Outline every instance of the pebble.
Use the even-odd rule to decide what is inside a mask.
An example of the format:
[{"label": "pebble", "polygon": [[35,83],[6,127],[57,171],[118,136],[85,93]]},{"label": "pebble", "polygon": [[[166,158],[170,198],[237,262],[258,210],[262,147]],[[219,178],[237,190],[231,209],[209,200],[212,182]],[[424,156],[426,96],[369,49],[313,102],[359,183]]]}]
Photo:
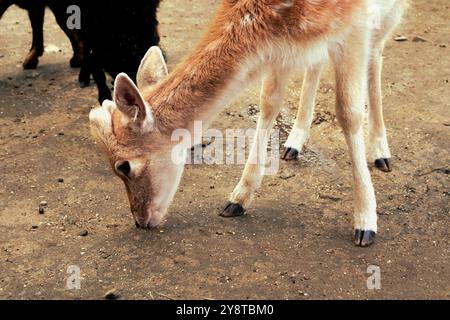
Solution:
[{"label": "pebble", "polygon": [[61,52],[62,50],[57,46],[53,44],[48,44],[45,48],[45,52],[54,53]]},{"label": "pebble", "polygon": [[79,232],[79,236],[84,237],[88,235],[88,231],[87,230],[83,230]]},{"label": "pebble", "polygon": [[44,207],[40,206],[38,210],[39,212],[39,214],[44,214],[45,212],[45,211]]},{"label": "pebble", "polygon": [[59,178],[58,177],[57,182],[62,183],[64,182],[64,179],[63,178]]},{"label": "pebble", "polygon": [[112,289],[107,292],[106,293],[104,297],[105,299],[110,300],[117,300],[119,298],[119,294],[118,294],[116,289]]},{"label": "pebble", "polygon": [[38,227],[38,225],[32,225],[31,228],[33,229],[37,229]]},{"label": "pebble", "polygon": [[406,41],[409,39],[405,36],[397,36],[393,39],[396,41],[401,42]]},{"label": "pebble", "polygon": [[285,170],[281,172],[278,177],[283,180],[287,180],[291,178],[295,177],[296,174],[293,171],[289,170]]},{"label": "pebble", "polygon": [[419,36],[415,36],[412,40],[414,42],[425,42],[428,41],[424,38]]},{"label": "pebble", "polygon": [[41,207],[46,207],[48,205],[47,201],[41,201],[39,205]]}]

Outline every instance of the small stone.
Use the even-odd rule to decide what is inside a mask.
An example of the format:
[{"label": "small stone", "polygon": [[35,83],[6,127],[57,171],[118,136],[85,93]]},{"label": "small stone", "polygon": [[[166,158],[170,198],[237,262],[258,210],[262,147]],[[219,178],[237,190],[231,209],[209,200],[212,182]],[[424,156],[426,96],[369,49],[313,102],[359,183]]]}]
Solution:
[{"label": "small stone", "polygon": [[426,39],[419,36],[415,36],[412,40],[414,42],[427,42],[427,41]]},{"label": "small stone", "polygon": [[405,36],[399,35],[401,36],[396,36],[394,39],[394,40],[399,42],[403,42],[408,40],[409,39]]},{"label": "small stone", "polygon": [[105,294],[104,298],[108,300],[117,300],[119,297],[119,295],[116,289],[112,289],[110,290]]},{"label": "small stone", "polygon": [[216,231],[216,234],[219,235],[223,235],[223,232],[221,231]]},{"label": "small stone", "polygon": [[289,170],[285,170],[280,173],[279,178],[283,180],[287,180],[291,178],[295,177],[296,174],[293,171]]},{"label": "small stone", "polygon": [[58,177],[57,182],[62,183],[64,182],[64,179],[63,178],[59,178]]},{"label": "small stone", "polygon": [[32,225],[31,228],[34,229],[38,229],[38,225]]},{"label": "small stone", "polygon": [[84,237],[88,235],[88,231],[87,230],[83,230],[79,232],[79,236]]},{"label": "small stone", "polygon": [[47,201],[41,201],[39,205],[41,207],[46,207],[48,205]]},{"label": "small stone", "polygon": [[38,210],[39,212],[39,214],[44,214],[45,212],[45,211],[44,207],[40,206]]}]

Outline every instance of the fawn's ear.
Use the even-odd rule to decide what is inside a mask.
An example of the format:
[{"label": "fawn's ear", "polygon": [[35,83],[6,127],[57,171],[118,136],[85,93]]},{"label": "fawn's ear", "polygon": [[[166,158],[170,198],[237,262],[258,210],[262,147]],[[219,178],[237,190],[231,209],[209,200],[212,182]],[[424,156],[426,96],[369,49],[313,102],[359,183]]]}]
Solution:
[{"label": "fawn's ear", "polygon": [[166,77],[168,73],[167,66],[161,50],[158,46],[153,46],[148,50],[146,54],[142,60],[137,73],[137,83],[139,88],[142,89],[148,86],[154,85]]},{"label": "fawn's ear", "polygon": [[124,73],[121,73],[116,77],[114,91],[114,101],[117,107],[123,114],[127,116],[130,122],[128,123],[144,131],[152,131],[154,128],[154,121],[152,113],[149,107],[145,102],[138,89],[131,79]]}]

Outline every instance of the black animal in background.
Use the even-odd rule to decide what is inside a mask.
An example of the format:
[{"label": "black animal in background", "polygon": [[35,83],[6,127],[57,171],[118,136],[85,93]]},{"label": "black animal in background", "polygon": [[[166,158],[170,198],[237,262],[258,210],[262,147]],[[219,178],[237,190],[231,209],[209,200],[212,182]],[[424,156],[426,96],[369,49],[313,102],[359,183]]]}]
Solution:
[{"label": "black animal in background", "polygon": [[[44,53],[43,26],[45,8],[49,7],[54,14],[58,24],[68,37],[72,45],[74,54],[70,62],[72,67],[81,67],[79,75],[80,88],[89,86],[92,74],[98,88],[98,100],[101,104],[105,99],[111,99],[111,92],[106,80],[105,72],[114,78],[121,72],[126,72],[134,81],[141,60],[149,48],[159,44],[160,38],[158,30],[157,10],[159,6],[160,0],[129,0],[125,2],[101,0],[0,0],[0,18],[9,6],[15,4],[28,11],[33,31],[33,45],[23,64],[25,69],[32,69],[37,67],[39,57]],[[81,29],[68,30],[67,21],[72,14],[67,12],[67,8],[72,5],[77,5],[80,9],[80,14]]]},{"label": "black animal in background", "polygon": [[83,53],[81,40],[76,36],[78,35],[68,29],[66,21],[67,17],[66,11],[67,9],[67,4],[71,1],[63,0],[0,0],[0,19],[8,8],[13,5],[16,5],[23,9],[27,10],[32,28],[32,45],[30,50],[23,63],[24,69],[35,69],[39,62],[39,57],[43,55],[44,51],[44,41],[43,28],[45,12],[45,8],[48,6],[55,16],[57,23],[70,40],[74,54],[70,61],[71,67],[79,67],[83,58],[81,53]]},{"label": "black animal in background", "polygon": [[97,85],[99,94],[98,98],[100,103],[107,99],[111,99],[111,92],[107,84],[105,72],[114,78],[121,72],[125,72],[135,81],[138,68],[141,60],[149,48],[159,44],[160,40],[158,29],[157,10],[161,0],[129,0],[125,2],[108,1],[72,0],[72,4],[78,4],[81,9],[81,29],[77,31],[83,41],[83,54],[85,58],[82,63],[79,77],[80,87],[89,86],[91,73]]}]

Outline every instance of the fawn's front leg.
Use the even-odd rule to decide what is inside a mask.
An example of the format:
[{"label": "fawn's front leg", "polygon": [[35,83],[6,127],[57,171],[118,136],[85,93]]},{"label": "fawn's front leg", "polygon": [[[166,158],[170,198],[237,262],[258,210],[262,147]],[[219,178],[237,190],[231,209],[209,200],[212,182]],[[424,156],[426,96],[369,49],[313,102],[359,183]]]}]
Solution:
[{"label": "fawn's front leg", "polygon": [[282,155],[282,160],[292,160],[297,159],[299,154],[302,150],[304,144],[309,137],[310,129],[312,123],[316,94],[320,80],[320,76],[322,68],[322,64],[313,66],[306,70],[303,82],[299,107],[293,127],[285,144],[284,151]]},{"label": "fawn's front leg", "polygon": [[354,218],[355,236],[354,240],[357,246],[368,246],[373,243],[377,229],[376,200],[369,170],[366,162],[363,126],[365,94],[365,86],[368,55],[367,49],[368,37],[364,31],[354,31],[359,34],[350,35],[346,46],[339,47],[334,50],[332,56],[335,67],[336,77],[336,95],[337,99],[336,108],[336,112],[338,120],[343,130],[347,144],[351,154],[352,169],[354,190]]},{"label": "fawn's front leg", "polygon": [[241,179],[231,195],[228,203],[221,214],[224,217],[231,217],[243,215],[245,210],[250,206],[254,192],[261,184],[264,174],[267,151],[267,144],[269,135],[282,104],[283,93],[287,80],[287,76],[286,72],[277,70],[272,72],[265,77],[263,81],[260,102],[260,113],[257,125],[257,129],[251,150]]}]

